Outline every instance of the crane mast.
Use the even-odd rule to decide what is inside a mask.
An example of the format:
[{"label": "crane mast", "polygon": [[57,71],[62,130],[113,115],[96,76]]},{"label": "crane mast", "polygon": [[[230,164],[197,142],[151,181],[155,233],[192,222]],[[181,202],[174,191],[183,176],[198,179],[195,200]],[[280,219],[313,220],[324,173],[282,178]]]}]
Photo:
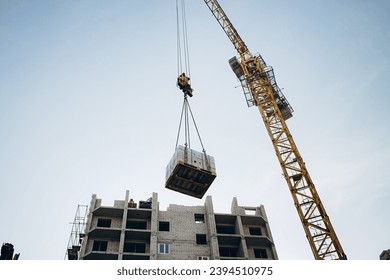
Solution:
[{"label": "crane mast", "polygon": [[259,54],[253,56],[216,0],[203,0],[207,5],[231,41],[240,56],[240,60],[234,57],[229,62],[237,77],[240,81],[247,101],[248,106],[257,106],[272,142],[286,181],[315,259],[333,259],[342,260],[347,259],[340,243],[307,169],[285,121],[292,116],[292,109],[283,95],[276,82],[272,67],[268,66]]}]

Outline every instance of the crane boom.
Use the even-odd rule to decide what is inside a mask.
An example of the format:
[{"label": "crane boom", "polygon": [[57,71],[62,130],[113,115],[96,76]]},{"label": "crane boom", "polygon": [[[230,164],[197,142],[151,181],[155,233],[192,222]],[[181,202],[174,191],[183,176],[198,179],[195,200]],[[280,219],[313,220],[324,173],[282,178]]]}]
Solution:
[{"label": "crane boom", "polygon": [[232,68],[241,83],[249,106],[257,106],[272,142],[295,205],[315,259],[336,259],[340,260],[347,259],[340,243],[307,169],[285,121],[292,116],[292,110],[276,83],[272,68],[266,64],[260,55],[253,56],[216,0],[203,0],[207,5],[235,47],[240,57],[240,62],[236,57],[229,61]]}]

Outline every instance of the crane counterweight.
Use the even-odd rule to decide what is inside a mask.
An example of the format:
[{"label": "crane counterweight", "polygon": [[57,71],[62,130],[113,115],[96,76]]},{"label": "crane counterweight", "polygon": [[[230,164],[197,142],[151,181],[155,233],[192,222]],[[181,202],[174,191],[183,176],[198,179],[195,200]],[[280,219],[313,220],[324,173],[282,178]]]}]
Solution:
[{"label": "crane counterweight", "polygon": [[[272,87],[273,91],[273,96],[281,112],[284,119],[286,120],[292,117],[293,110],[291,106],[283,94],[276,81],[273,69],[271,66],[267,66],[260,55],[254,57],[262,66],[263,72],[258,73],[257,75],[265,79],[268,79],[268,81]],[[248,77],[246,77],[244,71],[240,62],[236,56],[232,57],[234,58],[229,59],[229,63],[233,71],[240,82],[244,92],[248,107],[252,106],[257,105],[249,89],[247,81]]]}]

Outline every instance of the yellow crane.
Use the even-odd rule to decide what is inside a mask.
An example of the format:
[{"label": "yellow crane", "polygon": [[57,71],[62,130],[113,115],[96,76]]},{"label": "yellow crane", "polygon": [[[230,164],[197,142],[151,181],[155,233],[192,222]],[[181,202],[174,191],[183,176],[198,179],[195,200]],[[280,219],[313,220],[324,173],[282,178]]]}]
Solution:
[{"label": "yellow crane", "polygon": [[315,259],[332,259],[343,260],[347,259],[333,227],[302,158],[285,121],[291,117],[293,110],[277,85],[272,67],[268,66],[260,55],[253,55],[243,41],[219,4],[217,0],[204,0],[239,54],[239,59],[235,57],[229,60],[232,69],[240,81],[249,107],[254,105],[258,108],[277,155],[285,179],[287,183]]}]

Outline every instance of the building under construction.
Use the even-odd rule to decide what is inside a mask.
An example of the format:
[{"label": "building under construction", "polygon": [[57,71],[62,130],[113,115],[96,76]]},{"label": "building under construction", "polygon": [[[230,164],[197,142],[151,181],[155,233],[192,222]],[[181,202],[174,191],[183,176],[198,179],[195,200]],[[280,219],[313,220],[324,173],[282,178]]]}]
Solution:
[{"label": "building under construction", "polygon": [[[234,197],[230,214],[220,214],[214,213],[211,197],[207,195],[204,206],[190,206],[170,205],[166,211],[160,211],[156,193],[148,200],[137,203],[130,199],[128,191],[124,200],[116,201],[112,207],[101,206],[101,200],[93,196],[85,228],[75,244],[68,245],[68,259],[154,259],[278,259],[263,205],[256,207],[239,207]],[[305,233],[315,259],[322,260],[347,260],[346,256],[307,168],[287,125],[286,121],[292,117],[293,110],[276,82],[273,68],[267,64],[260,54],[252,54],[219,4],[217,0],[203,0],[233,45],[239,55],[228,61],[243,90],[247,105],[257,107],[271,141]],[[201,199],[205,194],[217,176],[213,157],[206,153],[187,98],[193,96],[193,89],[190,83],[189,57],[184,4],[177,0],[177,31],[178,77],[177,85],[183,93],[184,98],[174,156],[167,165],[165,188]],[[194,151],[190,145],[190,123],[192,119],[203,152]],[[184,146],[178,145],[182,123],[184,127]]]},{"label": "building under construction", "polygon": [[113,206],[102,206],[102,200],[93,195],[86,220],[85,229],[80,233],[79,244],[74,244],[67,249],[79,248],[78,254],[68,255],[68,259],[95,260],[188,260],[205,259],[220,260],[271,259],[278,259],[265,210],[263,205],[253,207],[239,206],[235,197],[232,201],[230,214],[215,213],[211,196],[206,197],[204,206],[187,206],[170,204],[165,211],[160,211],[157,193],[153,193],[151,198],[144,201],[135,202],[129,195],[129,191],[126,191],[125,200],[115,200]]}]

